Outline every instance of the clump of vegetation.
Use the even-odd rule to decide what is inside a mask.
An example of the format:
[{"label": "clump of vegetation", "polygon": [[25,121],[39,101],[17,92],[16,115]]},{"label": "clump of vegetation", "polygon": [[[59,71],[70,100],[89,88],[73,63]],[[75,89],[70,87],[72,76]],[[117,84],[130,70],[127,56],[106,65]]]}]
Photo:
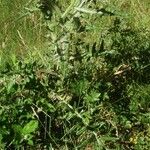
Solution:
[{"label": "clump of vegetation", "polygon": [[143,27],[135,28],[135,23],[131,21],[131,16],[117,7],[117,3],[113,3],[94,1],[66,1],[66,3],[59,1],[39,1],[38,6],[44,14],[47,29],[48,47],[42,58],[36,57],[25,58],[24,60],[18,60],[15,56],[7,62],[0,66],[1,70],[0,75],[0,116],[0,149],[18,149],[22,148],[29,149],[88,149],[94,150],[123,149],[149,149],[150,135],[150,61],[150,47],[149,36],[147,27],[143,33]]}]

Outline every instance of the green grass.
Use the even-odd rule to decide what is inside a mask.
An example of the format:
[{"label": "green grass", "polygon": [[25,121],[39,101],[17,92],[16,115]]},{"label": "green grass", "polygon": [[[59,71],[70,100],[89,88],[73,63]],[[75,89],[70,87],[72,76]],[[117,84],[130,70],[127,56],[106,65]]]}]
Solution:
[{"label": "green grass", "polygon": [[42,15],[37,11],[31,13],[26,9],[34,9],[36,5],[36,1],[25,1],[27,0],[19,1],[17,0],[13,2],[11,2],[7,0],[1,0],[0,4],[0,9],[1,13],[0,18],[1,21],[0,26],[0,47],[2,52],[7,55],[8,54],[12,54],[12,53],[20,56],[24,56],[30,51],[34,51],[34,49],[42,49],[44,40],[44,31]]},{"label": "green grass", "polygon": [[[0,149],[37,149],[90,150],[146,150],[150,149],[150,58],[150,47],[149,20],[150,4],[148,0],[141,1],[133,0],[126,0],[96,1],[86,1],[82,8],[79,8],[79,1],[60,0],[60,2],[47,0],[40,9],[36,9],[37,1],[17,1],[13,2],[1,0],[1,13],[0,18],[2,21],[0,31],[0,41],[1,45],[0,58]],[[102,15],[98,10],[104,7]],[[78,13],[74,11],[74,7],[78,7]],[[27,10],[34,10],[32,13]]]}]

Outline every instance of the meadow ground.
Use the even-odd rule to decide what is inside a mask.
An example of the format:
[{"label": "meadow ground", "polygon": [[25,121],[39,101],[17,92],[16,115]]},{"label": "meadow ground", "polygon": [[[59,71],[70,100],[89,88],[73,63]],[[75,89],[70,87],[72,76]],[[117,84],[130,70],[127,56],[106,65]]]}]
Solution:
[{"label": "meadow ground", "polygon": [[1,0],[0,5],[0,107],[0,149],[61,149],[68,150],[72,149],[99,150],[128,150],[132,149],[139,150],[146,150],[150,149],[150,49],[150,4],[149,0],[105,0],[107,1],[88,0],[80,7],[80,1],[68,0],[51,1],[47,0],[40,5],[37,0],[16,0],[12,2],[8,0]]}]

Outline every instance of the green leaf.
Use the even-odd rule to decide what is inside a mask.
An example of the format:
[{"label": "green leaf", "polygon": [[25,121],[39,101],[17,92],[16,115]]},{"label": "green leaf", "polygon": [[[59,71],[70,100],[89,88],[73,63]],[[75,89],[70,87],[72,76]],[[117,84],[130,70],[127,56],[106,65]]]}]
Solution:
[{"label": "green leaf", "polygon": [[50,111],[51,112],[55,112],[56,109],[55,108],[52,104],[48,103],[47,102],[47,106]]},{"label": "green leaf", "polygon": [[38,127],[38,121],[34,120],[31,120],[30,122],[26,124],[22,130],[22,134],[25,135],[29,134],[33,132],[35,132]]},{"label": "green leaf", "polygon": [[13,80],[9,82],[6,88],[7,88],[7,94],[13,93],[14,92],[14,88],[13,87],[15,83]]},{"label": "green leaf", "polygon": [[118,140],[119,138],[108,136],[103,136],[102,135],[101,140],[106,141],[113,141],[114,142]]},{"label": "green leaf", "polygon": [[91,93],[86,96],[85,99],[87,103],[90,103],[98,101],[101,94],[95,91],[91,91]]},{"label": "green leaf", "polygon": [[32,140],[28,140],[28,144],[32,146],[33,146],[33,141]]},{"label": "green leaf", "polygon": [[15,133],[20,134],[21,134],[22,130],[22,127],[19,125],[15,124],[14,126],[13,124],[13,129]]}]

